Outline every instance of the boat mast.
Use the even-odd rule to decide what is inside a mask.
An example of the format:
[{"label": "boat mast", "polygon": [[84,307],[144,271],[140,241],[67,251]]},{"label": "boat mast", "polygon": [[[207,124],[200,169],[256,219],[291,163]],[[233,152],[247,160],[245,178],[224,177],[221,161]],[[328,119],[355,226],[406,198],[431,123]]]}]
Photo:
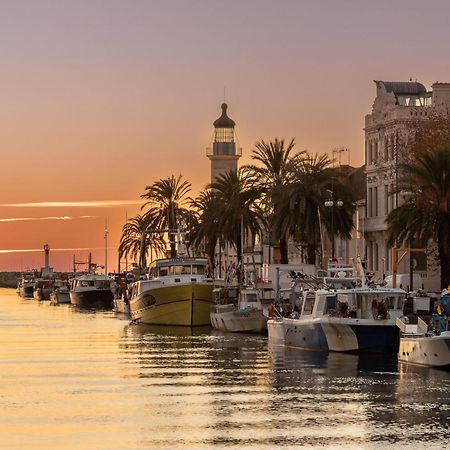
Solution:
[{"label": "boat mast", "polygon": [[105,270],[105,276],[109,275],[108,274],[107,265],[108,267],[108,262],[107,257],[108,259],[107,244],[108,233],[107,224],[107,216],[105,219],[105,231],[104,235],[105,245],[105,266],[104,264]]}]

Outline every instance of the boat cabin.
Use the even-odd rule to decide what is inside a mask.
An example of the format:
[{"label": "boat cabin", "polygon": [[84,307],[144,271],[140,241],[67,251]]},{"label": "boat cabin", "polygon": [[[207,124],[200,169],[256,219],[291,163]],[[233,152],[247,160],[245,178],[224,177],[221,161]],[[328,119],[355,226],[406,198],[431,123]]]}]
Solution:
[{"label": "boat cabin", "polygon": [[179,277],[179,282],[194,281],[202,281],[206,278],[208,278],[207,273],[207,259],[194,258],[186,259],[171,258],[167,259],[157,260],[150,268],[148,278],[151,280],[163,279],[166,277],[173,277],[176,283]]},{"label": "boat cabin", "polygon": [[303,303],[301,306],[301,316],[321,317],[325,316],[346,318],[367,319],[377,320],[390,319],[394,320],[403,315],[403,310],[405,298],[405,292],[401,290],[391,289],[351,289],[338,291],[324,290],[313,291],[309,290],[305,291],[303,295]]},{"label": "boat cabin", "polygon": [[109,278],[103,277],[98,277],[94,278],[91,276],[82,276],[69,280],[69,286],[72,291],[76,290],[89,288],[110,290],[112,288],[112,284],[113,280]]}]

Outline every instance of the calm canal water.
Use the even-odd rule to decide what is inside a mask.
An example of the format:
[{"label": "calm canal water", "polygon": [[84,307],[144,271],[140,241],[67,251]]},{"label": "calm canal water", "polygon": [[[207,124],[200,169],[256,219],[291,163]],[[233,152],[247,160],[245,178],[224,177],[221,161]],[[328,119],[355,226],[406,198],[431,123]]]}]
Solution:
[{"label": "calm canal water", "polygon": [[267,337],[261,336],[218,334],[211,330],[165,329],[132,325],[111,313],[80,313],[67,306],[52,307],[49,303],[20,299],[13,290],[0,290],[0,449],[137,449],[218,448],[261,449],[313,447],[328,448],[450,448],[450,373],[431,369],[399,365],[392,359],[339,354],[319,354],[268,346]]}]

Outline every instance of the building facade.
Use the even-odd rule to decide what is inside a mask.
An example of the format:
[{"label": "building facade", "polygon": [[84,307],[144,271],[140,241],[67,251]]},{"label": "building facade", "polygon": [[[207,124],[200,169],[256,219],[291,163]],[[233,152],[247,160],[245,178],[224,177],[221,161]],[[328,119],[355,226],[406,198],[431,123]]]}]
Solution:
[{"label": "building facade", "polygon": [[[397,185],[399,165],[409,157],[408,141],[413,135],[419,122],[435,117],[448,116],[450,109],[450,83],[436,83],[432,85],[432,90],[428,92],[423,84],[411,81],[401,82],[375,81],[376,89],[376,97],[370,114],[365,117],[366,211],[362,227],[365,238],[367,266],[380,279],[392,271],[392,250],[387,243],[387,215],[403,202],[402,194],[394,193]],[[412,254],[413,265],[422,278],[426,288],[433,289],[440,274],[430,269],[432,265],[429,259]],[[399,267],[399,272],[409,273],[410,261],[406,258],[403,267]]]}]

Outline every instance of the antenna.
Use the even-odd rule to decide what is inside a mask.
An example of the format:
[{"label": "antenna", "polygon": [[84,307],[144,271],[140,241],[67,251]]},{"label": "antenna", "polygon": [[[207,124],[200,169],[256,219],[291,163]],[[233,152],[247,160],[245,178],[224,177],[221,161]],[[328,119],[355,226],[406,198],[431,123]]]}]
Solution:
[{"label": "antenna", "polygon": [[108,256],[107,247],[107,240],[108,234],[107,221],[107,217],[105,217],[105,232],[104,236],[105,244],[105,266],[104,264],[105,269],[105,273],[106,277],[108,275],[107,266],[108,261],[107,260]]}]

